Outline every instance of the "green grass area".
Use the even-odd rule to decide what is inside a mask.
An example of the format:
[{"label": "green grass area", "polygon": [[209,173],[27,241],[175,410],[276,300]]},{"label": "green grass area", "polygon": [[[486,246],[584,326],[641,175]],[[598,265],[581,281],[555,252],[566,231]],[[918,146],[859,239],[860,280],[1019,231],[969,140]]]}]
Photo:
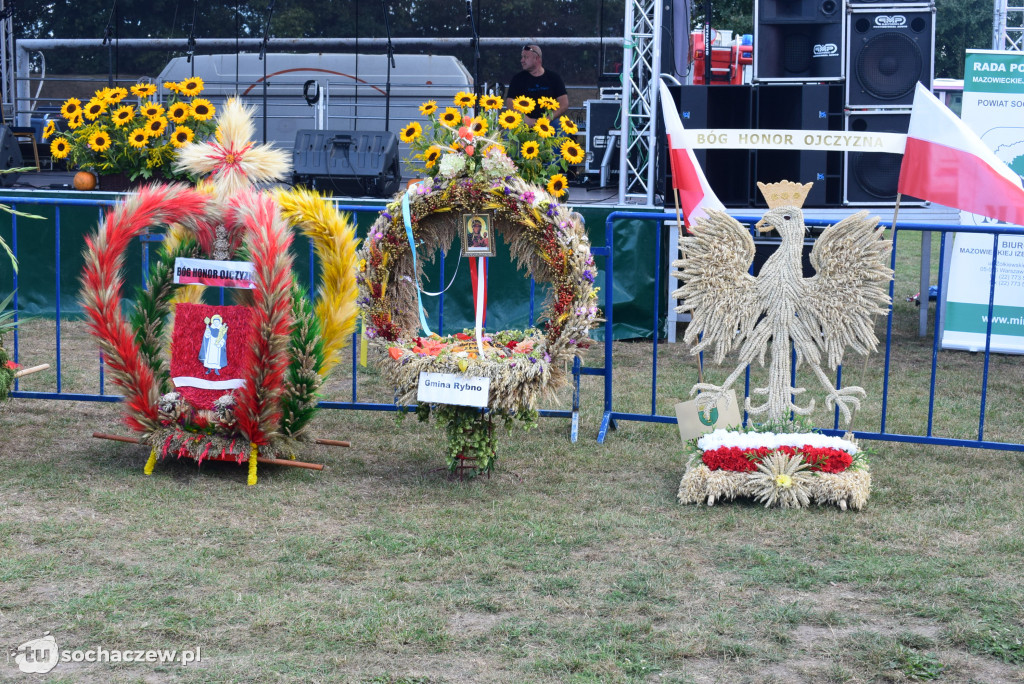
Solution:
[{"label": "green grass area", "polygon": [[[15,400],[0,408],[0,643],[6,652],[49,631],[62,649],[201,649],[202,662],[189,664],[60,663],[49,675],[21,675],[12,658],[0,657],[0,681],[93,682],[367,682],[397,684],[456,682],[1014,682],[1024,671],[1023,509],[1017,504],[1024,482],[1022,453],[872,442],[873,495],[863,512],[766,510],[751,503],[682,507],[674,499],[684,465],[676,426],[623,421],[601,446],[594,441],[601,416],[600,378],[584,378],[580,441],[571,444],[565,419],[542,419],[538,430],[501,435],[495,475],[463,483],[446,477],[442,435],[432,425],[375,412],[323,411],[314,422],[317,436],[352,440],[352,449],[313,445],[300,459],[327,464],[322,472],[263,466],[257,486],[246,487],[246,469],[232,464],[161,461],[151,477],[141,473],[147,454],[142,447],[90,438],[94,431],[126,434],[117,405]],[[902,298],[917,291],[914,259],[900,253],[902,279],[897,281],[889,429],[921,435],[926,417],[932,341],[917,337],[917,310]],[[981,355],[940,351],[936,433],[975,436]],[[993,357],[986,423],[993,439],[1024,443],[1020,397],[1024,368],[1017,357]],[[649,411],[650,344],[615,343],[616,410]],[[696,379],[696,364],[681,345],[660,346],[658,412],[669,414]],[[64,390],[94,392],[96,354],[80,323],[63,330]],[[873,431],[880,419],[881,358],[850,358],[846,384],[863,381],[869,395],[854,427]],[[23,363],[54,362],[52,321],[28,323],[20,343]],[[364,399],[390,400],[372,370],[359,382]],[[347,400],[345,369],[325,390],[328,399]],[[50,389],[55,381],[53,371],[32,376],[22,389]],[[707,371],[711,378],[727,375],[728,366]]]}]

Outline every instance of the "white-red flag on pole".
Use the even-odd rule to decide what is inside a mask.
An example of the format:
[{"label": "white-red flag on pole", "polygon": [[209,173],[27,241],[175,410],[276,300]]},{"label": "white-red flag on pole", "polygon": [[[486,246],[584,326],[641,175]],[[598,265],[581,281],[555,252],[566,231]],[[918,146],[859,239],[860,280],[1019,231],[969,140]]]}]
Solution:
[{"label": "white-red flag on pole", "polygon": [[668,149],[674,187],[678,190],[682,210],[686,225],[691,226],[696,219],[707,215],[706,209],[726,210],[724,206],[719,200],[711,188],[691,149],[686,145],[684,128],[670,92],[664,82],[660,82],[660,96],[668,141]]},{"label": "white-red flag on pole", "polygon": [[900,193],[1018,225],[1024,225],[1024,186],[1019,176],[994,154],[976,134],[922,85],[918,82],[913,105],[898,185]]}]

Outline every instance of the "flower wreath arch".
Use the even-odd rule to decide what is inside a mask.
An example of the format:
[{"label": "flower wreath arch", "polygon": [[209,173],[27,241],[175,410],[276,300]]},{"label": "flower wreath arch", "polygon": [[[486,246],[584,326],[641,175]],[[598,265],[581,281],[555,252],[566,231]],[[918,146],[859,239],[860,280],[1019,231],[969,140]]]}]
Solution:
[{"label": "flower wreath arch", "polygon": [[[150,475],[159,456],[242,461],[248,458],[250,484],[255,484],[257,458],[292,457],[298,442],[309,439],[304,429],[317,410],[317,390],[338,360],[338,355],[355,327],[355,235],[350,221],[328,208],[316,193],[295,191],[274,196],[249,190],[236,193],[223,202],[185,185],[148,185],[107,214],[99,232],[88,238],[80,297],[92,332],[98,339],[114,383],[125,392],[126,422],[152,450],[144,471]],[[216,402],[214,410],[198,410],[173,392],[169,369],[163,357],[171,346],[165,332],[178,304],[199,301],[203,286],[173,284],[175,258],[182,256],[209,258],[226,248],[226,258],[244,257],[254,262],[254,290],[235,291],[237,302],[251,308],[253,338],[242,364],[245,383],[230,400]],[[148,288],[137,292],[135,309],[127,320],[121,313],[124,253],[129,243],[141,234],[162,226],[168,227],[165,240],[149,272]],[[311,240],[321,261],[321,277],[315,303],[293,279],[290,247],[293,225]]]},{"label": "flower wreath arch", "polygon": [[[594,260],[581,216],[555,200],[544,190],[513,175],[491,181],[461,177],[450,180],[429,178],[407,190],[411,230],[419,258],[414,260],[402,213],[402,193],[378,216],[360,250],[360,302],[367,320],[367,335],[375,340],[385,378],[397,389],[398,404],[414,404],[420,372],[456,373],[491,378],[488,408],[506,413],[535,410],[538,400],[567,384],[567,366],[588,344],[588,332],[597,316]],[[453,244],[461,213],[492,212],[493,226],[509,246],[512,259],[538,281],[552,285],[542,315],[543,326],[524,339],[512,340],[513,346],[495,344],[479,355],[472,346],[415,336],[419,326],[418,284],[422,276],[422,260]],[[503,333],[492,334],[491,341],[502,340]]]}]

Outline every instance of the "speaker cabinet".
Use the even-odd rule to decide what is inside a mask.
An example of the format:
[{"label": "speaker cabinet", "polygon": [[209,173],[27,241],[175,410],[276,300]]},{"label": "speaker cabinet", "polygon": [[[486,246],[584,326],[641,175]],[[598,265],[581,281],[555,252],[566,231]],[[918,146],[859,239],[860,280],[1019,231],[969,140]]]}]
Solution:
[{"label": "speaker cabinet", "polygon": [[909,108],[912,104],[917,81],[930,89],[934,71],[934,60],[935,8],[907,5],[899,6],[851,9],[848,15],[847,105],[851,108]]},{"label": "speaker cabinet", "polygon": [[[845,182],[846,190],[844,200],[846,205],[867,205],[892,204],[896,198],[902,155],[889,153],[847,152],[845,164]],[[906,133],[909,127],[910,111],[898,112],[879,110],[852,112],[847,115],[846,130],[856,132],[875,132]],[[905,196],[901,198],[901,205],[919,205],[923,203],[921,199]]]},{"label": "speaker cabinet", "polygon": [[[723,86],[701,86],[689,85],[670,87],[685,128],[752,129],[753,91],[750,85]],[[694,153],[706,176],[710,186],[726,207],[751,207],[753,185],[751,179],[752,151],[742,149],[710,150],[695,149]],[[670,180],[667,184],[666,207],[674,202]]]},{"label": "speaker cabinet", "polygon": [[[18,168],[24,166],[23,157],[18,142],[15,138],[9,126],[4,125],[0,125],[0,169],[7,169]],[[18,173],[6,173],[0,175],[0,186],[9,187],[13,185],[21,174]]]},{"label": "speaker cabinet", "polygon": [[[763,84],[756,87],[757,113],[756,128],[813,131],[843,131],[842,84]],[[840,206],[842,199],[842,153],[814,150],[770,150],[762,149],[755,152],[755,181],[768,183],[786,180],[802,183],[814,182],[804,205],[808,207]],[[756,205],[762,207],[767,206],[759,192],[754,192]]]},{"label": "speaker cabinet", "polygon": [[293,183],[306,185],[318,190],[348,194],[363,194],[387,198],[397,191],[401,180],[397,134],[389,131],[297,130],[293,154]]},{"label": "speaker cabinet", "polygon": [[838,81],[844,79],[843,25],[842,21],[843,3],[839,0],[815,0],[808,2],[797,0],[757,0],[755,4],[753,81],[758,82],[805,82]]}]

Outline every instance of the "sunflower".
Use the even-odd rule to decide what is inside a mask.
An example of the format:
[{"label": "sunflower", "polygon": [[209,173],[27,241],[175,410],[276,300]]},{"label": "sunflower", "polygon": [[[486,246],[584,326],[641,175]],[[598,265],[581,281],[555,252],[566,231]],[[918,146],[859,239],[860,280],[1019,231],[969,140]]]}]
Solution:
[{"label": "sunflower", "polygon": [[102,114],[106,111],[106,106],[105,102],[95,96],[86,104],[83,110],[85,116],[89,121],[94,121]]},{"label": "sunflower", "polygon": [[422,131],[421,125],[417,122],[410,122],[400,133],[400,137],[402,141],[408,143],[413,141],[421,135]]},{"label": "sunflower", "polygon": [[131,87],[131,92],[139,98],[144,98],[149,97],[155,94],[157,90],[157,86],[155,84],[145,83],[140,83]]},{"label": "sunflower", "polygon": [[503,145],[499,144],[492,144],[487,147],[484,151],[485,156],[489,154],[494,151],[503,155],[507,155],[506,149]]},{"label": "sunflower", "polygon": [[488,131],[488,124],[486,120],[481,117],[475,117],[470,121],[469,127],[474,136],[484,136]]},{"label": "sunflower", "polygon": [[208,120],[215,115],[215,110],[213,105],[207,100],[202,98],[198,98],[192,101],[190,108],[190,113],[192,117],[201,122]]},{"label": "sunflower", "polygon": [[574,141],[568,140],[563,143],[560,149],[561,155],[563,159],[571,164],[579,164],[584,160],[585,156],[584,150]]},{"label": "sunflower", "polygon": [[151,119],[162,116],[164,113],[164,107],[158,103],[150,102],[140,106],[140,111],[146,118]]},{"label": "sunflower", "polygon": [[198,95],[202,92],[204,85],[203,79],[195,75],[180,82],[179,87],[179,92],[186,97],[194,97]]},{"label": "sunflower", "polygon": [[476,94],[465,92],[458,92],[454,98],[454,104],[461,107],[471,107],[475,105],[476,101]]},{"label": "sunflower", "polygon": [[537,121],[533,129],[541,138],[548,138],[554,135],[555,129],[550,124],[549,120],[544,117],[540,117]]},{"label": "sunflower", "polygon": [[437,103],[433,99],[422,104],[419,108],[420,113],[426,116],[433,114],[437,109]]},{"label": "sunflower", "polygon": [[51,156],[55,159],[63,159],[67,157],[71,148],[69,141],[63,137],[58,137],[51,142],[50,147]]},{"label": "sunflower", "polygon": [[116,127],[121,128],[130,122],[134,115],[134,107],[126,105],[120,107],[112,113],[112,120]]},{"label": "sunflower", "polygon": [[177,124],[183,123],[187,118],[189,114],[189,107],[184,103],[179,102],[171,105],[167,111],[167,118]]},{"label": "sunflower", "polygon": [[178,83],[170,81],[166,81],[163,85],[164,88],[172,92],[180,92],[180,87]]},{"label": "sunflower", "polygon": [[575,135],[579,132],[576,123],[566,116],[562,116],[559,120],[563,132],[568,135]]},{"label": "sunflower", "polygon": [[561,174],[557,174],[551,177],[546,187],[547,190],[552,196],[556,198],[560,197],[566,193],[567,183],[567,179],[565,175]]},{"label": "sunflower", "polygon": [[502,127],[509,130],[517,127],[521,122],[522,118],[519,113],[509,110],[505,110],[499,117],[499,122]]},{"label": "sunflower", "polygon": [[54,120],[49,120],[44,128],[42,136],[44,140],[45,140],[54,134],[56,130],[56,125]]},{"label": "sunflower", "polygon": [[178,126],[175,130],[172,136],[171,141],[174,147],[180,148],[192,142],[194,138],[194,131],[187,126]]},{"label": "sunflower", "polygon": [[501,108],[503,104],[502,99],[494,95],[483,95],[480,99],[480,105],[487,110],[497,110]]},{"label": "sunflower", "polygon": [[93,150],[97,152],[103,152],[110,148],[111,144],[111,139],[108,133],[103,130],[99,130],[91,135],[88,142],[88,146]]},{"label": "sunflower", "polygon": [[441,149],[435,145],[428,148],[424,153],[425,168],[430,169],[439,161],[441,154]]},{"label": "sunflower", "polygon": [[536,104],[532,98],[524,95],[515,98],[512,103],[515,110],[524,114],[528,114],[533,111]]},{"label": "sunflower", "polygon": [[149,139],[149,137],[145,129],[140,127],[133,130],[128,137],[128,142],[130,146],[137,149],[141,149],[145,147]]},{"label": "sunflower", "polygon": [[461,120],[461,115],[459,111],[453,108],[449,107],[440,115],[440,121],[444,126],[451,127],[459,124]]},{"label": "sunflower", "polygon": [[532,159],[537,157],[540,151],[540,145],[535,141],[526,141],[521,148],[521,152],[524,159]]},{"label": "sunflower", "polygon": [[558,102],[554,99],[548,96],[543,96],[538,99],[538,104],[541,108],[546,110],[553,111],[557,110],[559,106]]},{"label": "sunflower", "polygon": [[144,127],[150,137],[157,137],[163,134],[167,125],[167,118],[160,116],[149,119]]},{"label": "sunflower", "polygon": [[99,90],[95,91],[93,99],[107,104],[111,103],[110,94],[111,89],[106,87]]},{"label": "sunflower", "polygon": [[61,114],[67,121],[80,114],[82,110],[81,107],[81,101],[76,98],[69,98],[63,105],[61,109]]},{"label": "sunflower", "polygon": [[114,104],[118,103],[126,97],[127,97],[128,93],[127,89],[120,87],[117,87],[108,89],[107,96],[108,103]]},{"label": "sunflower", "polygon": [[71,117],[67,121],[69,129],[74,130],[80,127],[84,124],[84,119],[80,113],[79,115]]}]

